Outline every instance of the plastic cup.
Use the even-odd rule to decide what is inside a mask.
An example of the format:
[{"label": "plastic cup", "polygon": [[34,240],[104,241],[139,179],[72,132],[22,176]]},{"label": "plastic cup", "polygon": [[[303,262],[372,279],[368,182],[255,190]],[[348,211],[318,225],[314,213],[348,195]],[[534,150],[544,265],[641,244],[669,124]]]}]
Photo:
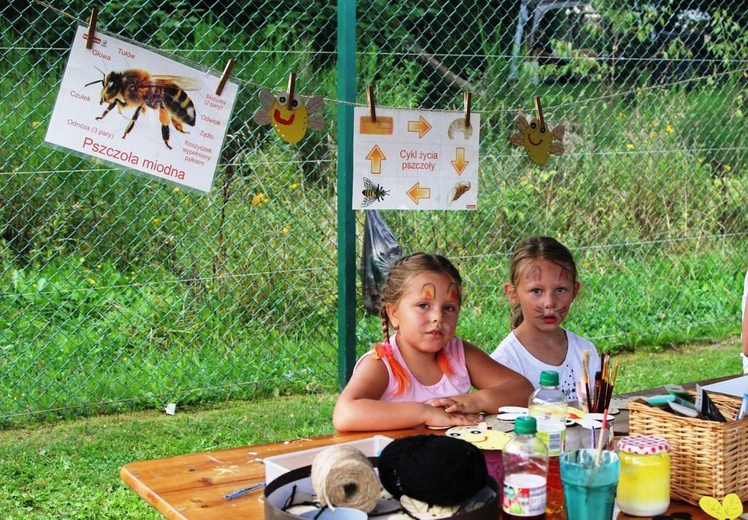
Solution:
[{"label": "plastic cup", "polygon": [[590,449],[581,449],[566,452],[561,455],[560,464],[561,475],[566,505],[566,514],[567,520],[611,520],[613,513],[620,466],[618,455],[614,451],[602,450],[599,466],[594,465],[598,450]]},{"label": "plastic cup", "polygon": [[[612,450],[613,446],[615,417],[608,413],[606,424],[606,429],[602,430],[599,426],[590,426],[590,428],[585,428],[585,433],[583,431],[581,447],[587,449],[596,449],[599,445],[600,435],[604,435],[603,444],[603,450]],[[603,423],[604,413],[588,413],[585,417]]]}]

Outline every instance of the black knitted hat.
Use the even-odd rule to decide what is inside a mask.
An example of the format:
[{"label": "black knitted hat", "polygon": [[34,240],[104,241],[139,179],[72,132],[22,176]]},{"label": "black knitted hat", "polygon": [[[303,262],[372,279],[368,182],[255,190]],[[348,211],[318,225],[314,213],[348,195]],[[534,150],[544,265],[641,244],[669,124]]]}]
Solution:
[{"label": "black knitted hat", "polygon": [[379,458],[378,469],[381,482],[384,488],[397,499],[404,495],[430,504],[446,506],[460,504],[473,496],[487,485],[488,479],[486,464],[484,456],[480,449],[468,442],[461,439],[437,435],[417,435],[394,440],[383,449]]}]

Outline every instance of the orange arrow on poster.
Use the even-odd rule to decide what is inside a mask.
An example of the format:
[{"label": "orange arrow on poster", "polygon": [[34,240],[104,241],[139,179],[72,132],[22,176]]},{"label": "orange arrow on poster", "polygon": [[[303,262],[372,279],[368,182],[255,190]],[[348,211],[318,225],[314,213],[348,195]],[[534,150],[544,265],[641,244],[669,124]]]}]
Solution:
[{"label": "orange arrow on poster", "polygon": [[407,192],[408,196],[417,204],[419,204],[419,200],[423,198],[430,198],[430,192],[431,192],[430,188],[421,188],[419,181],[415,185],[410,188]]},{"label": "orange arrow on poster", "polygon": [[466,149],[463,147],[456,147],[456,159],[450,162],[460,176],[461,175],[469,163],[469,161],[466,161],[465,158]]},{"label": "orange arrow on poster", "polygon": [[386,157],[378,145],[375,145],[366,157],[367,160],[371,161],[371,169],[370,167],[371,174],[381,174],[381,162],[387,159]]},{"label": "orange arrow on poster", "polygon": [[433,128],[423,117],[424,116],[419,116],[419,120],[415,121],[408,121],[408,132],[415,132],[419,133],[419,139],[421,138]]}]

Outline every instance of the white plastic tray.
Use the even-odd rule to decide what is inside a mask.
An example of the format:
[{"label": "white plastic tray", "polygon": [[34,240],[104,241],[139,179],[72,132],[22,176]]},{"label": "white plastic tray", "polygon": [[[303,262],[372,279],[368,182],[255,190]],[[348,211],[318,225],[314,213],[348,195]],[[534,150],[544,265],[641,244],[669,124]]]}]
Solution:
[{"label": "white plastic tray", "polygon": [[[276,478],[286,473],[291,470],[307,466],[311,466],[317,454],[329,446],[324,446],[270,457],[264,458],[266,483],[270,483]],[[340,444],[349,445],[359,449],[366,457],[378,457],[384,447],[390,443],[393,439],[382,435],[376,435],[372,437]]]}]

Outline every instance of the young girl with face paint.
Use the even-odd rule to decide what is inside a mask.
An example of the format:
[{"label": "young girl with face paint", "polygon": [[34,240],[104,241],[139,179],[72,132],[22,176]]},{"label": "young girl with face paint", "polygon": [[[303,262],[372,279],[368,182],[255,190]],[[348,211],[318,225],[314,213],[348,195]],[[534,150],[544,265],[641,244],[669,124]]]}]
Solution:
[{"label": "young girl with face paint", "polygon": [[[333,425],[339,431],[371,431],[410,428],[419,426],[444,427],[476,424],[481,421],[480,412],[495,413],[501,405],[525,405],[534,387],[524,377],[493,360],[479,348],[455,336],[462,298],[462,280],[458,271],[444,256],[418,253],[402,258],[392,266],[381,294],[381,317],[384,340],[359,359],[350,380],[339,396],[333,415]],[[391,337],[390,327],[396,331]]]},{"label": "young girl with face paint", "polygon": [[510,270],[510,281],[504,285],[504,290],[512,306],[510,321],[512,330],[491,355],[494,359],[524,375],[535,387],[539,386],[541,371],[552,370],[558,372],[560,386],[569,401],[578,401],[577,385],[583,374],[583,351],[587,350],[589,354],[587,373],[591,381],[600,369],[600,358],[594,345],[589,341],[561,327],[579,290],[580,284],[577,279],[577,268],[571,252],[562,244],[550,237],[532,237],[520,245],[513,255]]}]

